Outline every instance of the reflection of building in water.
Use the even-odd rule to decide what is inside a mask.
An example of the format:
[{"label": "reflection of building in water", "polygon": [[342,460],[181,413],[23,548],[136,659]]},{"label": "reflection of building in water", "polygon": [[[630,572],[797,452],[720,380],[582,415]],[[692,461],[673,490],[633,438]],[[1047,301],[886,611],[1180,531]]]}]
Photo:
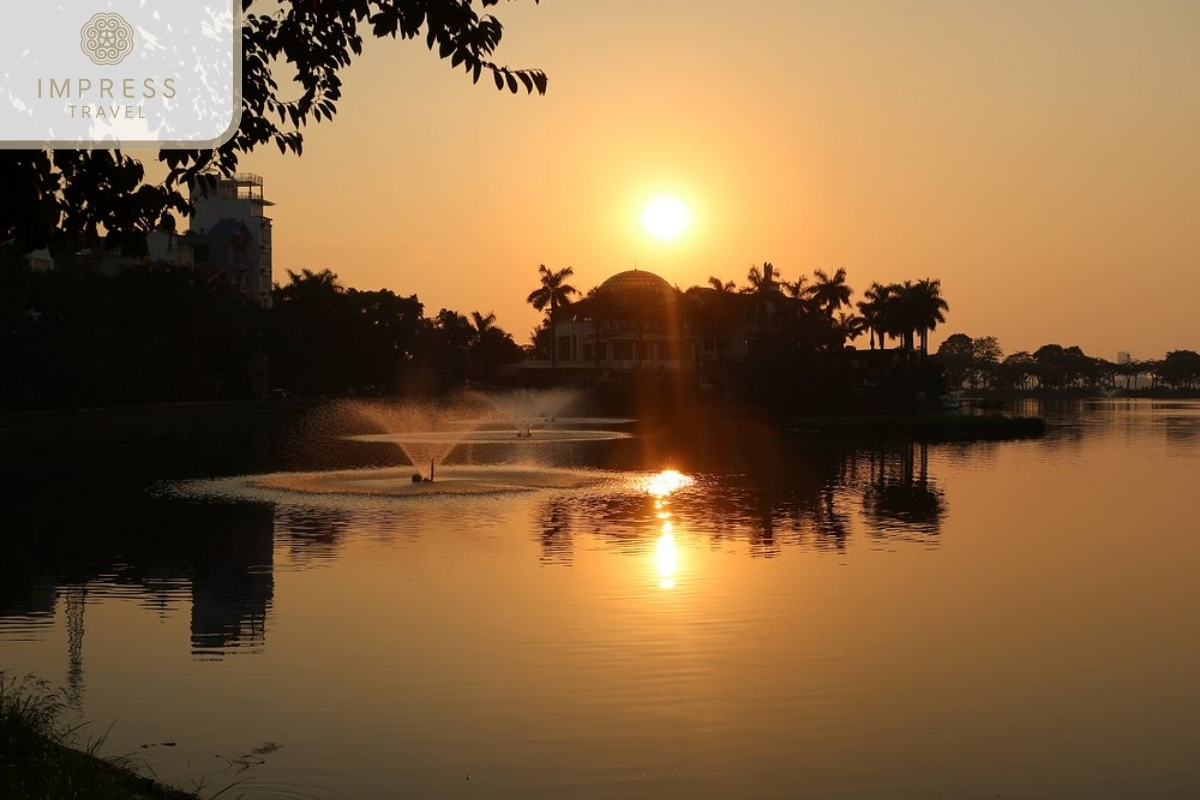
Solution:
[{"label": "reflection of building in water", "polygon": [[66,587],[64,594],[67,620],[68,646],[68,665],[66,685],[66,698],[69,705],[78,710],[82,710],[83,680],[83,657],[84,619],[87,589],[85,584],[74,584]]},{"label": "reflection of building in water", "polygon": [[[49,523],[61,509],[43,506],[44,519],[23,522],[40,533],[39,546],[26,556],[3,565],[0,587],[0,635],[43,639],[55,624],[65,625],[66,658],[65,695],[68,702],[76,705],[83,697],[87,650],[105,646],[93,633],[85,637],[86,616],[93,606],[121,597],[165,617],[191,603],[191,648],[204,655],[247,649],[253,652],[263,649],[265,622],[272,604],[274,517],[270,506],[245,504],[170,504],[169,510],[149,500],[131,506],[128,495],[117,494],[124,502],[107,507],[103,498],[90,506],[89,526]],[[67,513],[72,524],[79,520]]]},{"label": "reflection of building in water", "polygon": [[206,655],[223,653],[233,649],[260,651],[265,643],[265,623],[273,596],[273,510],[266,506],[251,506],[241,510],[248,518],[237,525],[224,525],[220,529],[198,534],[192,586],[191,636],[193,653]]},{"label": "reflection of building in water", "polygon": [[28,576],[28,580],[20,580],[5,570],[4,580],[0,581],[0,619],[31,628],[54,625],[55,604],[58,594],[57,582],[54,575],[47,571],[38,571]]}]

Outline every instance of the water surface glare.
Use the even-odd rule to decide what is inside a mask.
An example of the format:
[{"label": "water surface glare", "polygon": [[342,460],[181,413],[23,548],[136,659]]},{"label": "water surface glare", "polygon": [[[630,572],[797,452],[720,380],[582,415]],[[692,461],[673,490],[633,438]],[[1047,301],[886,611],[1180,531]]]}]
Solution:
[{"label": "water surface glare", "polygon": [[0,513],[5,529],[38,532],[38,543],[0,592],[0,667],[18,675],[33,672],[62,686],[99,733],[113,723],[103,752],[132,755],[166,781],[246,797],[593,798],[1174,798],[1200,795],[1200,644],[1193,619],[1200,604],[1200,529],[1192,499],[1200,462],[1200,404],[1117,401],[1068,408],[1041,441],[860,447],[782,440],[727,449],[702,431],[672,442],[626,438],[533,447],[538,464],[449,464],[442,484],[412,484],[410,466],[217,477],[197,482],[124,484],[112,476],[47,473],[47,496],[85,496],[85,504],[24,503]]}]

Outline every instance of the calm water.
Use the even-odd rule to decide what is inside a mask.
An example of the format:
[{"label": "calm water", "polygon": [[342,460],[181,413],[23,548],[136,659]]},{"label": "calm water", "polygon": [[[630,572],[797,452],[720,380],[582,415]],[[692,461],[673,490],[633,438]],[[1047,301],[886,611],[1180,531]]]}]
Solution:
[{"label": "calm water", "polygon": [[0,525],[39,537],[6,572],[0,596],[0,668],[47,678],[62,687],[99,734],[112,723],[104,752],[131,755],[164,781],[249,797],[528,798],[931,798],[1179,797],[1200,795],[1200,638],[1199,404],[1116,401],[1065,409],[1044,441],[867,449],[799,444],[731,424],[675,440],[655,432],[622,441],[466,448],[458,460],[521,459],[604,471],[589,488],[464,497],[286,496],[227,480],[171,491],[137,471],[140,456],[123,450],[77,455],[14,475],[18,492]]}]

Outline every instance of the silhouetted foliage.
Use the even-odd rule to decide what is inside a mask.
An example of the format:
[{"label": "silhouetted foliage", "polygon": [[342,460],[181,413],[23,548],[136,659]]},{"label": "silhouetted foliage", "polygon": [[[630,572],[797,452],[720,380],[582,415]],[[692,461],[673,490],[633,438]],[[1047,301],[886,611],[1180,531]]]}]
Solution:
[{"label": "silhouetted foliage", "polygon": [[947,385],[950,389],[958,389],[965,385],[972,391],[994,386],[1002,352],[996,337],[981,337],[974,339],[964,334],[953,334],[943,342],[933,357],[944,369]]},{"label": "silhouetted foliage", "polygon": [[1159,379],[1176,389],[1196,389],[1200,384],[1200,353],[1188,350],[1169,351],[1165,357],[1157,366],[1155,371]]},{"label": "silhouetted foliage", "polygon": [[250,305],[223,285],[198,282],[194,272],[180,267],[132,267],[108,276],[82,267],[34,271],[8,247],[0,247],[0,404],[9,408],[69,407],[257,398],[272,392],[307,398],[444,391],[469,379],[491,382],[500,368],[522,358],[522,349],[496,324],[494,315],[472,314],[473,320],[444,308],[433,320],[425,318],[417,296],[402,297],[389,290],[367,291],[343,288],[332,270],[289,272],[289,282],[275,289],[272,309]]},{"label": "silhouetted foliage", "polygon": [[[746,287],[733,295],[733,285],[713,277],[705,287],[693,287],[684,294],[684,313],[690,328],[700,340],[730,343],[743,336],[738,353],[714,353],[715,369],[734,376],[751,400],[776,412],[825,411],[870,403],[892,408],[913,404],[914,398],[931,397],[940,391],[940,371],[936,365],[918,363],[907,355],[869,359],[844,353],[847,344],[870,330],[873,348],[877,336],[881,342],[884,330],[899,332],[895,304],[885,314],[879,300],[899,296],[904,287],[873,284],[866,302],[858,304],[863,316],[839,310],[849,304],[853,293],[843,268],[830,275],[818,269],[810,282],[804,276],[787,282],[771,262],[749,268]],[[933,326],[937,320],[923,320],[910,330]],[[922,281],[920,285],[937,290],[938,281]]]},{"label": "silhouetted foliage", "polygon": [[252,396],[263,353],[261,336],[262,310],[244,305],[221,287],[200,283],[190,270],[160,266],[135,267],[109,277],[76,267],[34,272],[9,249],[1,260],[6,299],[0,332],[0,403],[12,407],[107,405],[201,399],[228,399]]},{"label": "silhouetted foliage", "polygon": [[[565,281],[573,275],[573,268],[569,266],[555,272],[541,263],[539,270],[540,286],[529,294],[526,301],[539,311],[545,311],[551,327],[558,318],[559,309],[569,306],[573,297],[578,294],[577,289]],[[557,365],[557,349],[552,340],[549,347],[552,365]]]},{"label": "silhouetted foliage", "polygon": [[299,274],[289,272],[290,282],[275,291],[275,307],[270,311],[270,352],[273,384],[301,396],[335,396],[347,393],[372,394],[395,391],[403,381],[420,348],[426,325],[422,316],[422,305],[415,296],[400,297],[388,290],[364,291],[343,289],[332,272],[304,270]]}]

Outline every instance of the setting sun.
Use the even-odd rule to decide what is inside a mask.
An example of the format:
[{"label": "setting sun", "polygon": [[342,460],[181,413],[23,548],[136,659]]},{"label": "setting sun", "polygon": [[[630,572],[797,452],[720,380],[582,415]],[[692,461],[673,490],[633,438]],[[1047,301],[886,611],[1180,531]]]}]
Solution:
[{"label": "setting sun", "polygon": [[691,213],[687,206],[676,197],[664,195],[655,198],[645,205],[641,214],[641,221],[644,229],[654,238],[664,242],[676,240],[685,233],[691,223]]}]

